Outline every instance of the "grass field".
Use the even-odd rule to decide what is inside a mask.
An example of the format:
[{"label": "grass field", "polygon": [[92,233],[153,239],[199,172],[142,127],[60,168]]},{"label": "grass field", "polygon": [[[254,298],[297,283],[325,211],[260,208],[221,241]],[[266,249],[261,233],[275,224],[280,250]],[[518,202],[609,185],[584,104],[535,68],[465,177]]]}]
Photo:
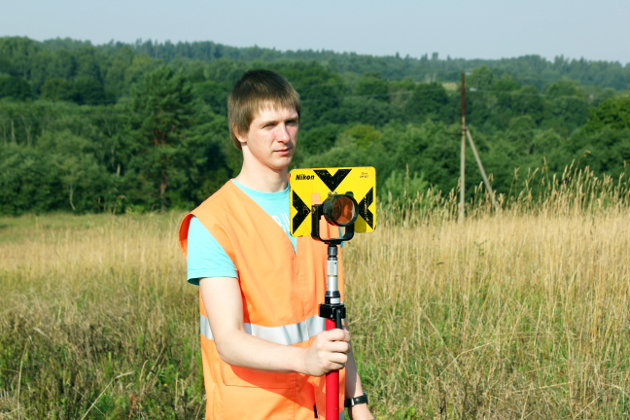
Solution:
[{"label": "grass field", "polygon": [[[349,319],[358,366],[378,419],[630,419],[630,213],[627,188],[609,181],[599,181],[592,176],[553,185],[535,201],[526,190],[504,201],[505,212],[496,217],[484,197],[473,199],[465,224],[453,220],[454,198],[424,197],[422,206],[407,205],[383,212],[377,232],[355,237],[344,250]],[[185,263],[175,238],[180,213],[163,215],[125,216],[98,215],[0,218],[0,419],[155,419],[203,419],[204,401],[198,341],[197,289],[185,282]]]}]

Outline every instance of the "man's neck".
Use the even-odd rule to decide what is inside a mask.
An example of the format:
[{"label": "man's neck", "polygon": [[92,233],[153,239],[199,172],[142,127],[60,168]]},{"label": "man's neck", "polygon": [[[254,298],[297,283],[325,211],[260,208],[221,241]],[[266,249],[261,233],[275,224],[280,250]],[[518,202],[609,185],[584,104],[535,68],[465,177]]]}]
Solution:
[{"label": "man's neck", "polygon": [[287,168],[277,171],[267,168],[263,171],[251,171],[244,165],[241,171],[235,180],[245,187],[261,192],[280,192],[286,190],[287,180]]}]

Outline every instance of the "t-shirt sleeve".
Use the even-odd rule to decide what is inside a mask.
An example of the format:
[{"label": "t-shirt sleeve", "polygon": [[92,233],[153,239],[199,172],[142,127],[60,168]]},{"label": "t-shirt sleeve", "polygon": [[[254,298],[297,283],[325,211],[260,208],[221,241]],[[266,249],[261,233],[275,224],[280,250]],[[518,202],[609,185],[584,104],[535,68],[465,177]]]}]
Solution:
[{"label": "t-shirt sleeve", "polygon": [[199,285],[199,280],[203,278],[214,277],[229,277],[238,278],[237,269],[222,247],[205,227],[201,223],[196,217],[192,217],[190,222],[188,234],[187,265],[187,274],[188,282],[195,285]]}]

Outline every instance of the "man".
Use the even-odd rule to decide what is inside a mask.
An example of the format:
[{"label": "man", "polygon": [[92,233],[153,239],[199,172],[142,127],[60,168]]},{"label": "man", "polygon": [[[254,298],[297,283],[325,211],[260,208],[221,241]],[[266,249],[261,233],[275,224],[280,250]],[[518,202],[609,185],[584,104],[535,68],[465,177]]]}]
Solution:
[{"label": "man", "polygon": [[[243,153],[243,165],[240,173],[184,219],[180,228],[180,244],[187,257],[189,282],[200,285],[201,339],[203,368],[207,400],[206,419],[312,419],[325,417],[325,373],[346,367],[340,373],[340,390],[350,397],[358,397],[350,411],[351,418],[358,420],[373,418],[367,406],[349,343],[350,337],[347,330],[324,331],[324,322],[318,315],[318,305],[324,298],[326,266],[326,245],[306,237],[294,238],[289,235],[289,192],[287,170],[295,151],[301,111],[298,94],[284,78],[272,71],[254,70],[246,73],[235,86],[228,100],[228,118],[232,140]],[[340,290],[343,283],[340,269]]]}]

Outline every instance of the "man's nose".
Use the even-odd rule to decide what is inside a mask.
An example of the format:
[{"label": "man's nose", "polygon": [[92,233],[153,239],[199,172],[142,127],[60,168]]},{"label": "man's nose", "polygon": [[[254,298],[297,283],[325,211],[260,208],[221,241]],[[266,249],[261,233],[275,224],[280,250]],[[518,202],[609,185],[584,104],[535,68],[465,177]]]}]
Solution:
[{"label": "man's nose", "polygon": [[277,140],[283,142],[287,142],[291,140],[291,137],[288,131],[286,124],[282,123],[278,125],[278,130],[279,130],[277,138]]}]

